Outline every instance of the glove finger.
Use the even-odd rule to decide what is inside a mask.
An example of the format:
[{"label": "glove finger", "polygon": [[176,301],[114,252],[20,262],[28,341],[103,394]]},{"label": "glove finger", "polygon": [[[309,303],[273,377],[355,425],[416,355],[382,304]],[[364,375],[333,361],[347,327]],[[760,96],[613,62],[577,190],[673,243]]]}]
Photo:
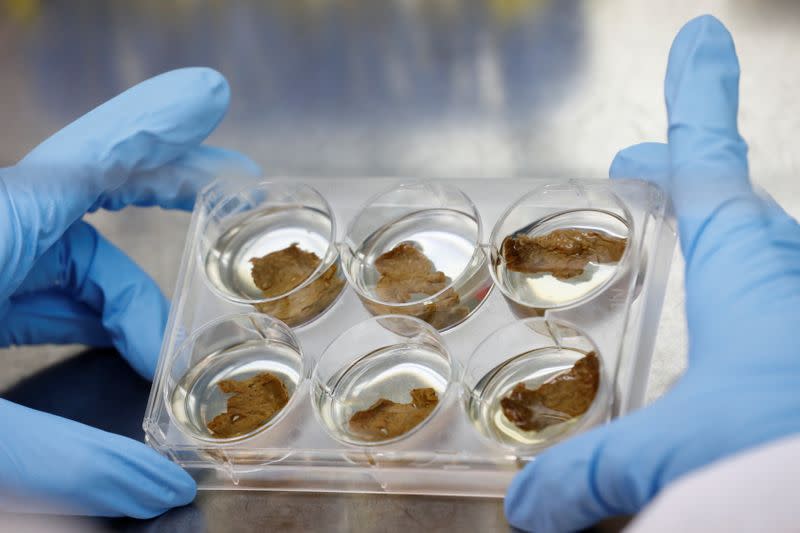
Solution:
[{"label": "glove finger", "polygon": [[668,145],[662,143],[649,142],[633,145],[618,152],[613,160],[609,170],[609,176],[613,179],[641,179],[653,183],[669,194],[670,157]]},{"label": "glove finger", "polygon": [[[669,126],[668,132],[672,174],[671,191],[679,221],[681,241],[687,261],[691,260],[699,232],[721,207],[735,199],[754,199],[748,176],[747,145],[738,132],[737,121],[739,94],[739,65],[733,41],[727,29],[714,17],[704,16],[690,21],[680,31],[671,48],[665,83],[665,92]],[[738,212],[729,219],[734,220],[748,215],[746,207],[734,209]]]},{"label": "glove finger", "polygon": [[13,298],[7,311],[0,322],[0,346],[52,344],[83,344],[93,346],[108,346],[112,344],[109,334],[104,328],[97,312],[84,303],[76,301],[66,293],[54,290],[33,293]]},{"label": "glove finger", "polygon": [[100,516],[130,516],[138,518],[149,518],[162,513],[169,508],[189,503],[195,497],[196,485],[193,479],[178,466],[139,442],[59,417],[0,400],[0,412],[5,423],[16,430],[0,441],[0,506],[17,510],[26,499],[40,509],[44,503],[53,511]]},{"label": "glove finger", "polygon": [[249,158],[237,152],[209,146],[198,146],[177,159],[154,170],[140,173],[133,176],[117,189],[103,194],[89,211],[94,211],[97,207],[110,210],[119,210],[131,204],[142,207],[157,206],[168,209],[192,210],[197,192],[218,176],[256,178],[261,175],[261,168]]},{"label": "glove finger", "polygon": [[0,227],[9,228],[14,238],[0,241],[0,264],[5,265],[8,284],[0,298],[9,296],[25,276],[33,262],[58,239],[65,230],[95,204],[104,192],[118,188],[133,175],[151,171],[183,155],[187,150],[200,144],[222,119],[229,103],[229,90],[226,80],[218,73],[208,68],[190,68],[169,72],[140,83],[90,112],[47,139],[15,166],[0,172]]},{"label": "glove finger", "polygon": [[[543,533],[581,530],[607,517],[635,512],[654,495],[656,487],[648,470],[658,460],[649,456],[662,450],[665,446],[651,446],[650,442],[663,437],[662,432],[656,431],[666,398],[653,406],[581,435],[576,436],[544,452],[525,467],[514,479],[507,492],[505,503],[506,516],[511,525],[523,530]],[[637,462],[632,464],[629,453],[638,453]]]},{"label": "glove finger", "polygon": [[[525,531],[544,533],[581,530],[608,516],[613,515],[614,511],[597,491],[591,478],[598,453],[604,446],[613,427],[605,426],[584,435],[577,436],[545,452],[526,465],[522,471],[516,475],[508,489],[504,503],[506,518],[513,527]],[[564,469],[563,474],[556,471],[559,467]]]},{"label": "glove finger", "polygon": [[43,255],[18,290],[20,296],[34,292],[60,289],[99,314],[104,328],[108,333],[114,346],[139,374],[148,379],[152,379],[159,354],[163,332],[168,316],[168,303],[154,281],[120,250],[101,236],[93,227],[81,220],[71,226],[64,234],[61,240]]}]

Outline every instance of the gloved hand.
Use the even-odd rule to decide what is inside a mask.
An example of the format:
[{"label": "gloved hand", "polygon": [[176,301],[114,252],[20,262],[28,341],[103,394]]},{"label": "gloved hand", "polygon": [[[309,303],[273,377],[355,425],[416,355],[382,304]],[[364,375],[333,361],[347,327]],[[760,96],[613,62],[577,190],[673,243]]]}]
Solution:
[{"label": "gloved hand", "polygon": [[[129,205],[191,209],[197,189],[219,173],[258,174],[258,166],[240,154],[200,144],[220,122],[228,106],[229,90],[225,79],[210,69],[194,68],[170,72],[142,83],[107,102],[49,138],[13,167],[0,168],[0,346],[52,343],[80,343],[98,346],[114,345],[137,372],[149,380],[154,374],[169,305],[152,279],[86,222],[80,220],[84,213],[100,208],[116,210]],[[0,400],[0,508],[16,508],[22,500],[56,505],[61,512],[114,516],[150,517],[193,500],[196,483],[183,470],[142,443]]]},{"label": "gloved hand", "polygon": [[680,31],[671,50],[665,84],[669,122],[668,145],[650,143],[634,146],[619,153],[611,166],[611,177],[650,177],[670,192],[677,212],[681,245],[686,261],[686,308],[689,332],[689,364],[687,372],[669,393],[647,408],[548,450],[523,470],[510,486],[504,506],[510,523],[518,528],[544,533],[577,530],[610,515],[636,513],[672,480],[718,459],[800,430],[800,226],[772,201],[754,194],[749,181],[746,146],[737,129],[739,67],[731,36],[718,20],[708,16],[693,20]]}]

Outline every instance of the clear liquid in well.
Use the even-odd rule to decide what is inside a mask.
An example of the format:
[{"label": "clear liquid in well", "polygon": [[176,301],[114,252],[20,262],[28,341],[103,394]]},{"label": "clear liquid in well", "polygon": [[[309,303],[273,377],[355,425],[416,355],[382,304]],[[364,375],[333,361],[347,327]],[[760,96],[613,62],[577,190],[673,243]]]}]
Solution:
[{"label": "clear liquid in well", "polygon": [[568,372],[579,359],[584,357],[584,353],[569,349],[561,349],[554,347],[535,350],[518,356],[495,368],[480,379],[470,393],[467,400],[467,413],[473,424],[486,436],[502,444],[513,447],[529,447],[546,446],[566,435],[585,414],[545,428],[539,431],[524,431],[508,420],[500,404],[501,399],[508,396],[518,383],[523,382],[528,389],[535,389],[562,373]]},{"label": "clear liquid in well", "polygon": [[[268,372],[278,377],[286,388],[291,399],[301,380],[302,366],[300,353],[291,346],[275,341],[268,342],[252,340],[238,345],[206,357],[184,375],[174,389],[171,399],[171,409],[176,421],[197,437],[213,439],[215,435],[206,427],[213,418],[227,410],[227,400],[230,395],[223,393],[217,384],[224,379],[245,380],[264,372]],[[279,416],[279,411],[266,425]]]},{"label": "clear liquid in well", "polygon": [[531,307],[544,309],[566,304],[577,300],[603,285],[613,277],[617,269],[617,264],[596,264],[591,262],[586,265],[583,274],[569,279],[560,279],[548,273],[530,274],[509,271],[500,263],[496,268],[496,274],[498,279],[514,299]]},{"label": "clear liquid in well", "polygon": [[[373,352],[361,358],[335,376],[326,384],[316,383],[314,396],[318,413],[328,428],[343,441],[354,443],[374,443],[350,429],[350,419],[356,412],[368,409],[382,398],[399,403],[411,403],[410,390],[430,387],[435,390],[440,404],[443,400],[450,372],[449,363],[442,353],[436,350],[416,345],[394,345]],[[413,432],[415,428],[405,434]]]},{"label": "clear liquid in well", "polygon": [[472,217],[459,211],[448,209],[426,209],[405,216],[379,229],[367,238],[355,254],[355,260],[350,268],[352,278],[361,290],[373,299],[388,307],[402,303],[423,302],[430,299],[430,295],[422,295],[407,302],[383,302],[375,289],[381,275],[375,267],[375,260],[401,243],[411,243],[433,263],[435,270],[443,273],[455,284],[451,287],[459,295],[460,303],[468,308],[463,319],[480,304],[491,284],[485,256],[477,246],[478,222]]},{"label": "clear liquid in well", "polygon": [[253,282],[251,259],[261,257],[269,253],[284,249],[295,243],[303,250],[317,255],[321,260],[325,260],[328,250],[332,222],[329,216],[318,210],[305,207],[269,209],[248,214],[242,217],[229,227],[213,244],[206,257],[206,271],[209,279],[223,291],[248,299],[263,299],[262,291]]}]

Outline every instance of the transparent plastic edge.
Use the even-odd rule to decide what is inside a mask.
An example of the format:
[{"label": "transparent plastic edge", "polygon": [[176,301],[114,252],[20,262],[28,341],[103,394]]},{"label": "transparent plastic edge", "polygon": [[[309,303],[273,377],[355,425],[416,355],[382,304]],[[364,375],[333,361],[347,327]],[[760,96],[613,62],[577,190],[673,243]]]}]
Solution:
[{"label": "transparent plastic edge", "polygon": [[647,183],[652,193],[659,194],[659,204],[657,212],[650,212],[657,227],[653,233],[658,237],[653,249],[656,253],[648,262],[645,274],[645,280],[642,295],[645,299],[642,303],[642,313],[638,324],[630,324],[626,321],[623,338],[635,329],[637,338],[631,344],[631,377],[643,375],[646,379],[634,380],[627,384],[627,400],[613,416],[619,417],[643,406],[649,381],[649,370],[652,362],[659,323],[663,308],[671,265],[677,239],[675,216],[672,204],[667,193],[652,183]]},{"label": "transparent plastic edge", "polygon": [[142,427],[146,435],[158,441],[160,430],[156,433],[156,419],[159,411],[165,407],[157,403],[159,399],[159,391],[163,386],[163,382],[167,373],[165,366],[181,328],[174,327],[182,314],[186,299],[186,288],[191,282],[190,272],[194,267],[194,262],[186,259],[195,256],[192,252],[196,245],[196,241],[191,237],[195,235],[199,226],[202,222],[202,210],[194,208],[186,235],[186,242],[182,253],[180,266],[177,275],[177,280],[163,339],[151,387]]}]

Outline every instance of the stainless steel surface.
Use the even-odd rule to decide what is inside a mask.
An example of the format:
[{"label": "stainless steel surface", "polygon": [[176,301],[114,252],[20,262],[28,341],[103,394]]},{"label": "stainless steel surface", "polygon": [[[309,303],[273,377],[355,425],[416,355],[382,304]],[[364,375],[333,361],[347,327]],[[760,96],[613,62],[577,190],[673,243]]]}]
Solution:
[{"label": "stainless steel surface", "polygon": [[[800,196],[795,176],[800,168],[796,137],[800,131],[800,71],[795,64],[800,52],[800,2],[771,0],[602,0],[371,1],[289,0],[270,2],[139,2],[3,0],[0,6],[0,165],[12,163],[54,130],[137,81],[168,69],[188,65],[209,65],[223,72],[231,82],[233,99],[229,115],[210,141],[249,153],[271,174],[478,176],[534,175],[603,177],[616,150],[633,143],[666,137],[662,84],[668,49],[676,30],[691,17],[709,11],[725,21],[736,39],[742,66],[740,126],[750,145],[752,176],[794,215],[800,215]],[[198,512],[208,530],[243,530],[273,525],[289,531],[313,528],[393,531],[420,527],[434,529],[505,529],[499,502],[402,497],[262,494],[204,494],[190,510],[177,510],[152,523],[125,525],[125,529],[193,529]],[[168,294],[172,290],[188,216],[156,210],[129,209],[121,213],[92,215],[89,219],[149,271]],[[685,365],[686,330],[684,326],[681,260],[675,257],[648,393],[651,400],[666,391]],[[4,352],[0,388],[5,388],[82,349],[78,347],[13,348]]]}]

